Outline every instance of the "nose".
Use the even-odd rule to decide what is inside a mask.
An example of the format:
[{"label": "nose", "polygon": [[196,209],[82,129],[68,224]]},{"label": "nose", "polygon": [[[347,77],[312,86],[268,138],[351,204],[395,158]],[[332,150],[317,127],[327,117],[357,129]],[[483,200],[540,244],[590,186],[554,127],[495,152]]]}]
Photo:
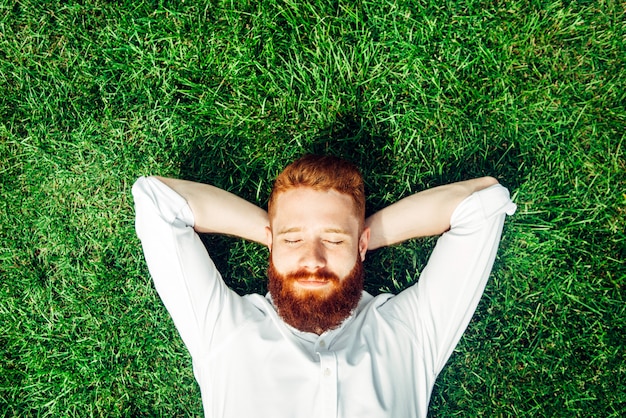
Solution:
[{"label": "nose", "polygon": [[313,271],[323,268],[326,264],[326,259],[323,246],[321,243],[312,242],[314,243],[308,243],[304,249],[300,261],[300,266],[308,270]]}]

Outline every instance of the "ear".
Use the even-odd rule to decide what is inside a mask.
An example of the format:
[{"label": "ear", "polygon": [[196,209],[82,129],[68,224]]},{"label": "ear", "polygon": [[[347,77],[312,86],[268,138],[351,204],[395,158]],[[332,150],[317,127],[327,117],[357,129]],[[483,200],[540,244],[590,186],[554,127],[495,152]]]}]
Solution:
[{"label": "ear", "polygon": [[360,237],[359,242],[359,253],[361,257],[361,260],[364,261],[368,246],[370,238],[370,234],[371,232],[369,227],[365,227]]},{"label": "ear", "polygon": [[271,254],[273,238],[271,228],[268,226],[265,227],[266,239],[266,244]]}]

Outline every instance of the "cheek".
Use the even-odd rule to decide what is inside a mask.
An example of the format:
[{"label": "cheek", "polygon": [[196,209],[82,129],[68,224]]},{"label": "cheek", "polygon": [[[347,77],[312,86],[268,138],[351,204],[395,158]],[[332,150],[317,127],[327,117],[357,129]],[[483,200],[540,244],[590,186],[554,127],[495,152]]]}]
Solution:
[{"label": "cheek", "polygon": [[279,273],[285,273],[294,270],[294,266],[297,265],[297,257],[293,251],[286,251],[278,247],[274,247],[274,248],[270,255],[275,268]]},{"label": "cheek", "polygon": [[326,266],[340,277],[345,277],[353,268],[356,262],[356,256],[357,254],[356,251],[354,253],[350,253],[338,254],[335,256],[329,258]]}]

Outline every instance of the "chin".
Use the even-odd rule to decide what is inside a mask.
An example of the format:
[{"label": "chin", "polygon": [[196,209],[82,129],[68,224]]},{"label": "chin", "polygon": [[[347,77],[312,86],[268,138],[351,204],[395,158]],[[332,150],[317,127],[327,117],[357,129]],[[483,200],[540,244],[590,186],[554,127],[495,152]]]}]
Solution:
[{"label": "chin", "polygon": [[348,276],[341,281],[335,274],[320,272],[319,281],[328,281],[318,289],[314,286],[307,287],[298,285],[297,281],[310,278],[310,273],[299,273],[283,275],[276,271],[271,260],[268,272],[269,283],[268,288],[279,315],[288,324],[304,332],[313,332],[317,334],[340,326],[352,313],[357,306],[362,294],[364,274],[361,259],[358,258],[354,268]]}]

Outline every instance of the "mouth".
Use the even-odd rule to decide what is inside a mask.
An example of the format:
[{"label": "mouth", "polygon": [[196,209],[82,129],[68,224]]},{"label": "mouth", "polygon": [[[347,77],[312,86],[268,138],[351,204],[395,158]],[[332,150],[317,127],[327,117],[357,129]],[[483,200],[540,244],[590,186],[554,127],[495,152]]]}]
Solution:
[{"label": "mouth", "polygon": [[312,279],[301,279],[299,280],[295,280],[299,287],[300,287],[308,289],[317,289],[322,288],[326,286],[331,282],[330,280]]}]

